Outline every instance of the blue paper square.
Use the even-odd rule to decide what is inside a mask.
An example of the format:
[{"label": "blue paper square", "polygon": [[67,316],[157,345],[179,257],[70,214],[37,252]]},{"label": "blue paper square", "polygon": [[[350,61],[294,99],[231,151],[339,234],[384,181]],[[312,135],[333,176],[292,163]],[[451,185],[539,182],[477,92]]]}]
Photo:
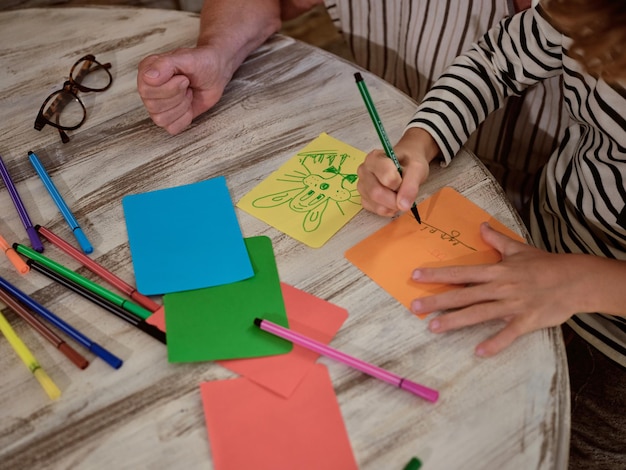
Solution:
[{"label": "blue paper square", "polygon": [[125,196],[122,200],[132,260],[138,291],[145,295],[161,294],[203,288],[235,282],[252,277],[254,273],[224,177],[222,176],[196,183],[139,194]]}]

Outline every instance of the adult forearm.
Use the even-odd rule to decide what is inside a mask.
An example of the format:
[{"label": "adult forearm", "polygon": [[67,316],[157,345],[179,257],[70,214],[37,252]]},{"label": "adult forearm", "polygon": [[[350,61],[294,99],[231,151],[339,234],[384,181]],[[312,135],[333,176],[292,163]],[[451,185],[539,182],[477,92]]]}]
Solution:
[{"label": "adult forearm", "polygon": [[206,0],[201,12],[200,29],[197,42],[197,46],[211,46],[220,50],[225,61],[226,73],[232,75],[250,53],[266,41],[271,35],[279,30],[281,26],[281,9],[280,0]]}]

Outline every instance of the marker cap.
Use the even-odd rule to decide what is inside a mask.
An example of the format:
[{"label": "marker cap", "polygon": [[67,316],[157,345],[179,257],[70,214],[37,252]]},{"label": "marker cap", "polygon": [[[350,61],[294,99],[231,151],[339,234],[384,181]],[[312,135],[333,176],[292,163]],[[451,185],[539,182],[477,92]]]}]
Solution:
[{"label": "marker cap", "polygon": [[138,305],[128,301],[125,301],[123,307],[127,310],[132,313],[144,320],[145,320],[151,316],[153,312],[150,311]]},{"label": "marker cap", "polygon": [[39,368],[32,372],[36,378],[39,382],[42,387],[51,399],[57,399],[61,396],[61,391],[43,369]]},{"label": "marker cap", "polygon": [[89,254],[93,253],[93,247],[80,227],[76,227],[73,231],[74,235],[76,238],[84,253]]},{"label": "marker cap", "polygon": [[95,354],[106,362],[115,369],[119,369],[122,365],[123,361],[102,347],[96,343],[92,343],[89,349]]},{"label": "marker cap", "polygon": [[434,403],[438,400],[439,396],[439,391],[424,386],[411,381],[407,379],[402,379],[399,385],[399,387],[412,393],[418,396]]},{"label": "marker cap", "polygon": [[37,232],[34,227],[28,227],[26,230],[30,240],[32,246],[34,250],[40,253],[44,252],[44,248],[42,243],[39,237]]},{"label": "marker cap", "polygon": [[5,253],[8,258],[20,274],[24,274],[28,273],[30,269],[28,265],[24,261],[17,253],[14,249],[10,248]]},{"label": "marker cap", "polygon": [[90,363],[81,355],[77,351],[72,348],[66,343],[61,343],[57,348],[67,357],[78,367],[81,369],[85,369]]}]

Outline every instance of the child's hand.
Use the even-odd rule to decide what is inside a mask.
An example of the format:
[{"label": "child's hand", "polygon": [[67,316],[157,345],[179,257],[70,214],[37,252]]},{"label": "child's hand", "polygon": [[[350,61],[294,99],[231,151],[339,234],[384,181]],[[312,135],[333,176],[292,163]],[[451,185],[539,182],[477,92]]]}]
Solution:
[{"label": "child's hand", "polygon": [[492,229],[487,223],[481,225],[481,234],[484,240],[501,254],[502,262],[490,265],[416,269],[412,275],[415,282],[455,284],[461,287],[443,293],[413,300],[411,310],[416,314],[420,314],[443,310],[453,310],[433,318],[429,324],[429,329],[436,334],[496,319],[504,320],[505,325],[499,332],[477,346],[475,351],[478,356],[491,356],[506,348],[517,338],[525,334],[542,328],[560,325],[576,313],[600,311],[619,314],[625,309],[607,302],[613,283],[626,273],[626,265],[622,262],[581,254],[552,254],[512,239]]},{"label": "child's hand", "polygon": [[422,129],[414,128],[408,130],[393,149],[402,167],[402,177],[399,173],[392,160],[381,150],[374,150],[366,156],[364,163],[360,165],[357,172],[359,177],[357,187],[362,199],[362,204],[365,209],[382,216],[391,217],[399,211],[408,211],[416,199],[420,184],[427,180],[429,172],[429,163],[439,152],[437,145],[430,135]]}]

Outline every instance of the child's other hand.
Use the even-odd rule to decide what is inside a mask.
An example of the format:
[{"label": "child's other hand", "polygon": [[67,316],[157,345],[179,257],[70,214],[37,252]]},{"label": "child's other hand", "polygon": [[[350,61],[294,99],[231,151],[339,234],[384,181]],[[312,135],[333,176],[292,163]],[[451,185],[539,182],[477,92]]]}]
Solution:
[{"label": "child's other hand", "polygon": [[[623,262],[579,254],[553,254],[512,239],[492,229],[486,222],[481,227],[481,234],[484,241],[500,253],[502,260],[496,264],[486,265],[415,269],[412,277],[415,282],[452,284],[460,288],[414,300],[411,307],[413,313],[420,314],[438,311],[451,311],[431,319],[429,329],[435,333],[441,333],[497,319],[504,320],[504,326],[500,331],[477,346],[475,351],[478,356],[492,356],[506,348],[517,338],[525,334],[542,328],[560,325],[577,312],[595,311],[594,307],[605,307],[609,313],[616,308],[604,300],[605,295],[601,286],[611,284],[613,278],[618,278],[618,272],[625,273]],[[597,301],[594,292],[599,293]]]}]

